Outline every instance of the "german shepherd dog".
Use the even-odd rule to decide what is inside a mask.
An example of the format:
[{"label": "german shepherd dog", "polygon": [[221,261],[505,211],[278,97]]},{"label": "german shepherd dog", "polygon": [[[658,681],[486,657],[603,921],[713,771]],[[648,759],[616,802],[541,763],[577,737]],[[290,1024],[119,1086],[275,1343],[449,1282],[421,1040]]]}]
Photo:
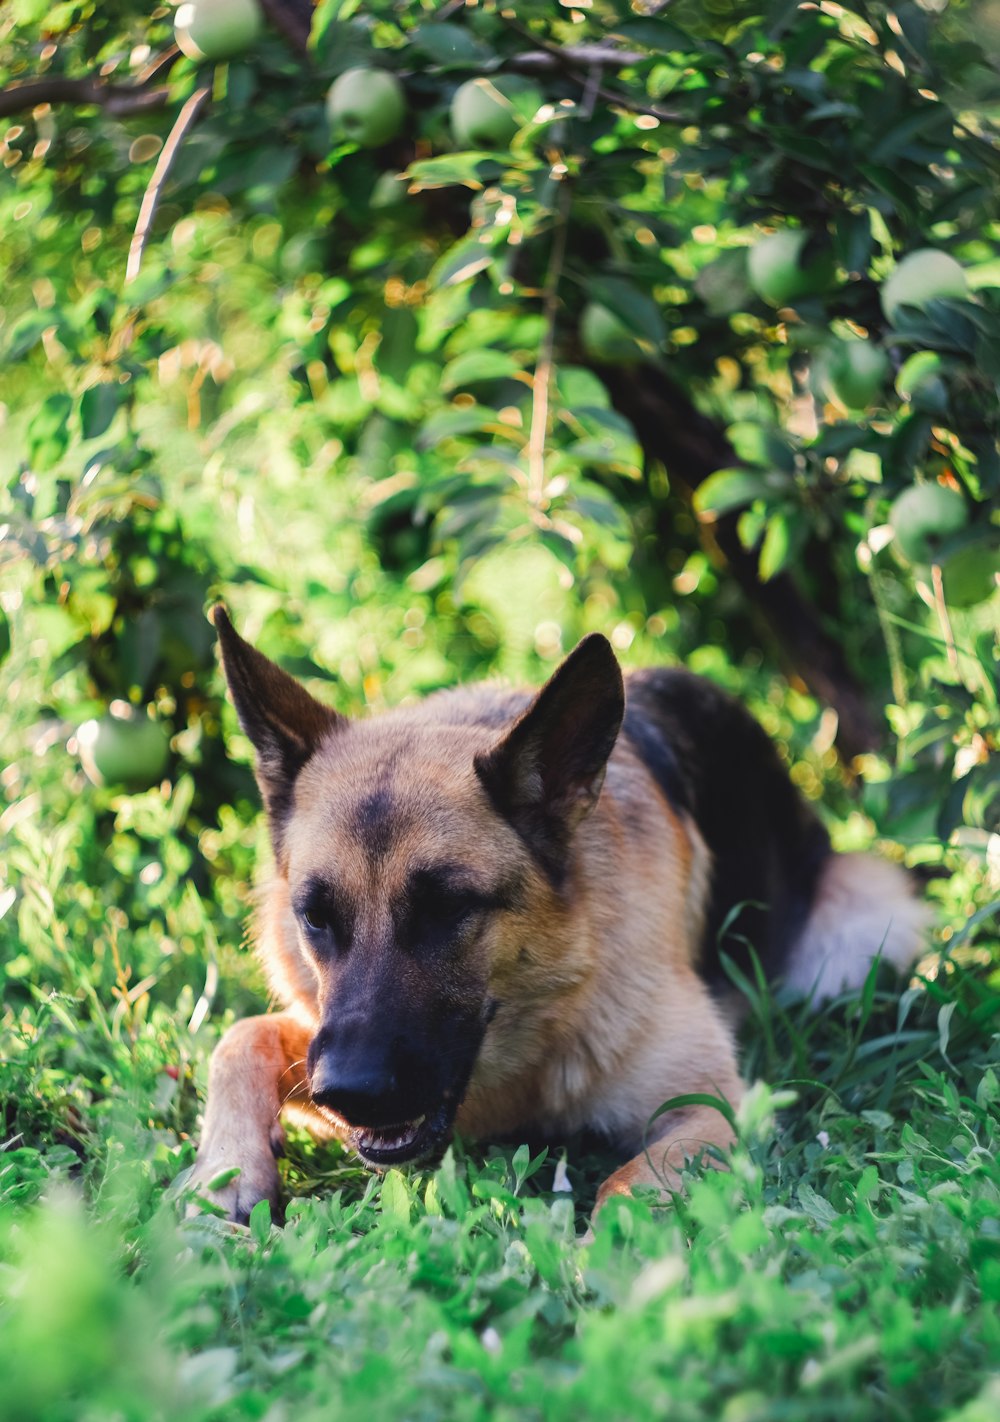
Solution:
[{"label": "german shepherd dog", "polygon": [[[725,1114],[702,1105],[653,1115],[671,1097],[709,1092],[737,1106],[742,1093],[720,955],[752,943],[768,975],[819,999],[861,983],[877,954],[902,969],[920,950],[927,918],[902,868],[865,856],[833,853],[824,829],[789,780],[771,741],[745,710],[710,683],[680,669],[655,668],[623,675],[606,639],[585,637],[537,694],[490,685],[446,691],[366,721],[337,715],[239,636],[220,607],[214,613],[228,685],[242,726],[252,743],[273,846],[274,873],[255,920],[255,941],[280,1011],[237,1022],[215,1050],[194,1183],[240,1222],[260,1199],[279,1204],[280,1115],[292,1109],[318,1133],[337,1137],[375,1170],[439,1157],[454,1128],[465,1138],[562,1138],[583,1129],[606,1138],[623,1163],[602,1185],[597,1202],[642,1184],[675,1189],[685,1160],[732,1141]],[[240,1172],[213,1193],[208,1184],[229,1166]]]}]

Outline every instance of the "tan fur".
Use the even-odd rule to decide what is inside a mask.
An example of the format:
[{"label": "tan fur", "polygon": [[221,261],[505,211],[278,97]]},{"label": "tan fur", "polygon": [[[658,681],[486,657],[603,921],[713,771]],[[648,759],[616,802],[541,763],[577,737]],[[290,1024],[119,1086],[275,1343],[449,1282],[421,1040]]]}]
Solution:
[{"label": "tan fur", "polygon": [[253,1205],[263,1198],[276,1205],[280,1196],[276,1157],[283,1153],[284,1139],[279,1117],[288,1103],[306,1098],[304,1060],[310,1034],[290,1013],[280,1013],[240,1021],[228,1030],[213,1055],[210,1069],[209,1090],[198,1158],[196,1182],[206,1186],[224,1171],[238,1168],[239,1174],[212,1193],[231,1219],[245,1219]]},{"label": "tan fur", "polygon": [[[362,723],[336,717],[235,635],[224,615],[218,619],[229,681],[240,716],[258,751],[257,768],[276,848],[276,871],[255,916],[256,946],[281,1012],[237,1023],[215,1050],[195,1184],[203,1189],[227,1166],[241,1174],[215,1194],[231,1218],[244,1219],[257,1199],[277,1200],[281,1111],[292,1107],[315,1131],[357,1143],[366,1122],[347,1124],[306,1057],[361,1021],[364,1032],[391,1043],[417,1025],[431,1034],[431,1061],[443,1067],[460,1053],[464,1024],[474,1020],[479,1036],[460,1085],[442,1093],[464,1138],[559,1137],[585,1127],[609,1138],[625,1162],[601,1188],[598,1203],[643,1183],[673,1190],[685,1160],[732,1139],[725,1115],[701,1106],[652,1116],[668,1099],[693,1093],[718,1095],[736,1107],[742,1094],[732,1027],[696,969],[712,876],[711,855],[693,822],[675,812],[619,728],[622,684],[610,647],[599,638],[582,644],[536,699],[494,688],[450,692]],[[815,911],[792,963],[800,986],[811,972],[829,973],[823,948],[861,906],[867,913],[866,932],[849,946],[855,960],[879,950],[884,919],[889,955],[899,962],[910,950],[916,919],[891,867],[862,872],[849,856],[826,873]],[[457,927],[434,962],[406,948],[399,918],[427,864],[448,867],[496,889],[495,903]],[[348,945],[324,955],[309,938],[302,907],[321,882],[335,901],[349,885],[352,917]],[[531,848],[538,827],[523,807],[543,805],[559,860],[546,868],[550,831]],[[572,661],[568,696],[552,689]],[[384,1116],[383,1121],[427,1120],[419,1104],[408,1116]],[[457,1023],[441,1038],[426,1024]]]},{"label": "tan fur", "polygon": [[[496,727],[456,721],[465,708],[475,713],[482,693],[466,693],[404,709],[352,727],[349,739],[332,735],[300,774],[279,868],[256,917],[257,948],[283,1013],[239,1023],[225,1035],[214,1060],[196,1181],[203,1184],[226,1165],[241,1168],[240,1183],[226,1188],[221,1201],[232,1214],[252,1196],[275,1198],[276,1178],[270,1139],[287,1085],[296,1087],[299,1109],[309,1111],[299,1061],[321,1018],[326,987],[300,936],[289,901],[297,885],[330,863],[361,886],[371,936],[381,934],[403,873],[415,857],[471,860],[509,869],[527,886],[523,906],[496,916],[462,972],[484,977],[500,1005],[485,1037],[455,1125],[472,1140],[520,1133],[556,1136],[586,1126],[604,1133],[625,1152],[641,1152],[647,1120],[665,1099],[687,1092],[718,1092],[735,1105],[741,1093],[732,1037],[693,964],[708,886],[708,854],[695,829],[674,814],[624,740],[615,747],[597,805],[575,832],[567,885],[556,894],[517,834],[493,812],[471,768],[473,755],[496,741]],[[374,863],[346,830],[360,784],[379,781],[395,761],[404,768],[392,783],[401,797],[394,853]],[[721,1116],[678,1116],[678,1139],[723,1143]],[[629,1179],[645,1179],[646,1157],[642,1154],[606,1187],[619,1192]],[[671,1118],[665,1115],[652,1133],[662,1156],[672,1139]]]}]

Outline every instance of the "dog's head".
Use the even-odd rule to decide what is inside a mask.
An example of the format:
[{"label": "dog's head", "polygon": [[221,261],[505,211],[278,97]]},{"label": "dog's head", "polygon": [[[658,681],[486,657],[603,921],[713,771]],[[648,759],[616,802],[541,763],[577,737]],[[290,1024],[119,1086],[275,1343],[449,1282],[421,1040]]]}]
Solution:
[{"label": "dog's head", "polygon": [[366,1162],[379,1167],[432,1156],[446,1141],[488,1035],[516,1031],[518,1016],[532,1001],[565,987],[574,970],[561,961],[553,928],[566,904],[574,831],[596,802],[623,716],[624,696],[620,668],[605,638],[585,638],[535,697],[503,692],[449,694],[366,721],[337,715],[238,636],[221,607],[215,613],[227,681],[242,725],[255,748],[257,777],[267,809],[278,874],[288,887],[300,950],[316,970],[319,1025],[307,1059],[313,1102],[348,1127],[351,1143]]}]

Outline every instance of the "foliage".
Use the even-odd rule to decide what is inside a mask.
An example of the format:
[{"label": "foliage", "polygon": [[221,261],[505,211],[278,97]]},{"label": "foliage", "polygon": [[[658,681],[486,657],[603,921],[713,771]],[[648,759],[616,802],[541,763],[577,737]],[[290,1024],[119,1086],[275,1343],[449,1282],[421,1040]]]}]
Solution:
[{"label": "foliage", "polygon": [[[802,5],[755,0],[439,6],[322,0],[314,12],[276,0],[252,49],[226,63],[200,63],[172,51],[172,11],[113,0],[16,1],[0,21],[2,446],[0,450],[0,742],[4,746],[0,939],[6,982],[0,1028],[0,1331],[7,1368],[0,1413],[19,1419],[351,1415],[534,1416],[724,1417],[992,1417],[996,1411],[998,1248],[995,932],[1000,776],[997,769],[1000,306],[997,192],[997,7],[990,1]],[[550,1189],[553,1163],[515,1150],[459,1153],[435,1174],[367,1181],[346,1159],[297,1143],[287,1177],[301,1198],[281,1234],[257,1216],[249,1237],[177,1218],[166,1186],[190,1160],[207,1055],[224,1023],[262,998],[238,946],[260,841],[248,748],[223,700],[204,606],[222,593],[261,648],[353,713],[489,672],[537,680],[585,630],[607,631],[626,663],[682,659],[747,699],[846,849],[879,840],[936,872],[945,957],[899,1005],[872,982],[860,1000],[810,1020],[752,985],[746,1070],[799,1093],[774,1132],[766,1093],[754,1094],[731,1174],[701,1177],[667,1218],[642,1202],[610,1211],[591,1247],[575,1245],[600,1168],[571,1144],[572,1201]],[[85,778],[77,728],[130,706],[170,732],[167,775],[140,794]],[[367,66],[394,74],[407,99],[402,133],[365,148],[331,128],[325,96],[338,75]],[[507,117],[481,151],[456,143],[452,100],[473,80]],[[952,531],[901,525],[901,499],[932,487],[962,501]],[[886,283],[928,247],[958,260],[963,285]],[[875,734],[851,748],[845,683],[870,707]],[[818,680],[810,638],[841,654],[840,680]],[[811,631],[793,647],[781,612],[792,605]]]},{"label": "foliage", "polygon": [[[456,1417],[678,1417],[939,1418],[968,1402],[970,1422],[995,1407],[1000,1200],[997,1029],[1000,993],[957,970],[902,998],[870,981],[861,999],[816,1016],[755,994],[749,1059],[793,1090],[749,1092],[729,1173],[705,1172],[669,1210],[617,1201],[601,1219],[592,1245],[578,1243],[578,1230],[605,1162],[572,1149],[559,1191],[555,1155],[523,1148],[451,1154],[434,1174],[390,1172],[380,1184],[337,1153],[293,1140],[286,1181],[296,1193],[283,1231],[258,1207],[246,1232],[207,1217],[178,1221],[178,1199],[163,1188],[192,1152],[177,1130],[194,1113],[184,1060],[190,1040],[164,993],[148,994],[106,1023],[65,996],[21,1017],[21,1040],[36,1081],[54,1083],[71,1033],[79,1066],[106,1083],[85,1148],[54,1144],[55,1102],[27,1138],[9,1141],[0,1175],[0,1249],[7,1299],[0,1321],[6,1367],[3,1414],[12,1418],[218,1418],[305,1415]],[[66,976],[85,986],[89,975],[82,940],[66,958]],[[12,1099],[22,1094],[7,1062],[0,1078]],[[85,1182],[94,1204],[86,1215],[72,1178]]]}]

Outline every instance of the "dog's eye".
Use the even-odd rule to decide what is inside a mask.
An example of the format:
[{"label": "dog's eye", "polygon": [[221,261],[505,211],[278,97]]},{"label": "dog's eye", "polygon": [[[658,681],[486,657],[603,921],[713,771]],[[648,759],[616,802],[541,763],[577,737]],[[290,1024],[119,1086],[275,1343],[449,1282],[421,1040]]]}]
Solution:
[{"label": "dog's eye", "polygon": [[329,924],[320,911],[316,909],[307,909],[302,911],[301,918],[302,923],[307,932],[311,934],[320,934],[328,928]]},{"label": "dog's eye", "polygon": [[442,917],[455,921],[463,919],[483,906],[481,896],[473,892],[455,891],[449,891],[442,895],[439,901],[437,907]]},{"label": "dog's eye", "polygon": [[418,940],[452,935],[475,913],[484,907],[483,897],[479,893],[437,884],[423,884],[418,892],[411,893],[409,920],[412,933]]},{"label": "dog's eye", "polygon": [[352,939],[355,924],[350,900],[338,892],[327,880],[308,879],[294,891],[292,903],[299,929],[311,948],[322,953],[347,951]]}]

